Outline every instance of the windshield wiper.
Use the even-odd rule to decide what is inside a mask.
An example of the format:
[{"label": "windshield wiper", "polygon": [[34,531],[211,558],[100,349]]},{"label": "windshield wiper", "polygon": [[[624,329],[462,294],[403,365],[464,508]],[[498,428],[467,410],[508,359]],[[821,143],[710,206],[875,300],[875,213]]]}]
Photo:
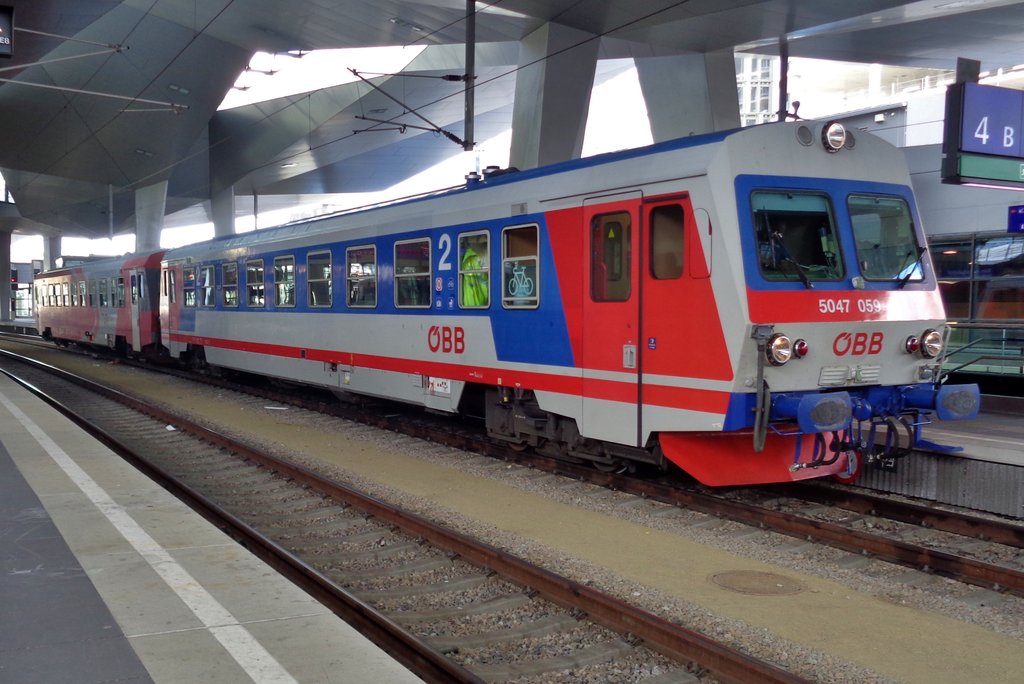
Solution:
[{"label": "windshield wiper", "polygon": [[[898,281],[897,289],[903,289],[911,277],[921,264],[926,248],[922,246],[917,248],[917,254],[913,261],[905,268],[909,269],[902,278]],[[905,256],[909,257],[913,254],[911,252]]]},{"label": "windshield wiper", "polygon": [[770,233],[771,246],[773,250],[776,243],[779,248],[784,261],[786,261],[794,265],[800,278],[806,289],[813,289],[813,285],[810,280],[807,274],[804,266],[799,263],[794,259],[785,245],[781,235],[778,231]]}]

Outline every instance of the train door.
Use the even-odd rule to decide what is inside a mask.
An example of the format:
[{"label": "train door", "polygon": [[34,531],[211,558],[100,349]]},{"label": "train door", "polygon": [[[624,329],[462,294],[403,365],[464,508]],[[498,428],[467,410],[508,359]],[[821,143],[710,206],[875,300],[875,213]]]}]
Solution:
[{"label": "train door", "polygon": [[700,209],[694,210],[688,195],[647,199],[642,207],[646,264],[642,276],[643,288],[641,344],[643,376],[642,399],[642,433],[677,428],[672,411],[682,409],[714,413],[724,412],[725,407],[716,404],[724,394],[707,391],[718,387],[709,381],[733,379],[717,302],[711,283],[711,224],[707,213]]},{"label": "train door", "polygon": [[635,192],[584,200],[583,222],[587,259],[585,285],[582,301],[582,372],[583,416],[580,432],[588,437],[635,445],[638,439],[639,366],[638,347],[640,341],[639,318],[640,309],[639,274],[641,230],[638,222],[641,192]]},{"label": "train door", "polygon": [[142,351],[141,330],[141,322],[140,317],[146,308],[143,304],[145,273],[143,269],[134,269],[129,269],[129,307],[131,326],[131,344],[133,351],[138,352]]}]

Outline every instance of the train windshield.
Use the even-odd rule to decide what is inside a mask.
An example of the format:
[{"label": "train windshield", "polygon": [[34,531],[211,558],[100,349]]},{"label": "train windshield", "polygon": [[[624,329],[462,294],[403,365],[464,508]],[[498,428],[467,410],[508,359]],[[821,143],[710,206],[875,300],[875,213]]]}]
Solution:
[{"label": "train windshield", "polygon": [[904,284],[909,280],[917,281],[923,278],[921,259],[925,249],[917,242],[912,217],[907,202],[900,197],[867,195],[850,195],[848,202],[857,252],[857,260],[864,278],[870,280],[897,280]]},{"label": "train windshield", "polygon": [[751,198],[761,274],[768,280],[786,280],[801,281],[809,288],[811,281],[842,279],[845,272],[839,249],[831,205],[826,195],[817,193],[782,191],[755,191]]}]

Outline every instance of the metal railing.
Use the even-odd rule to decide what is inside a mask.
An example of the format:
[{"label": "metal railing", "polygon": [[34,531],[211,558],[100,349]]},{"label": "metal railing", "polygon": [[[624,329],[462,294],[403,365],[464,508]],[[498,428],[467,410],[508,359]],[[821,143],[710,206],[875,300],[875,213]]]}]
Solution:
[{"label": "metal railing", "polygon": [[947,351],[943,365],[943,375],[959,372],[979,373],[999,376],[1012,375],[1024,375],[1024,323],[997,323],[951,322]]}]

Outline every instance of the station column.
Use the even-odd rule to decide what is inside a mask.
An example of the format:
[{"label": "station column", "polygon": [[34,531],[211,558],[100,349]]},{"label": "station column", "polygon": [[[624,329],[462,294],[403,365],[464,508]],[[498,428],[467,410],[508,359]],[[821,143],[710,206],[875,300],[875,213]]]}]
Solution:
[{"label": "station column", "polygon": [[703,54],[639,58],[635,59],[640,84],[647,107],[653,140],[657,142],[693,135],[740,127],[739,107],[736,92],[735,58],[731,49]]},{"label": "station column", "polygon": [[140,253],[159,249],[161,233],[163,228],[168,185],[166,180],[152,185],[137,189],[135,193],[136,217],[136,244],[135,251]]},{"label": "station column", "polygon": [[0,321],[8,321],[12,320],[12,294],[10,273],[11,271],[11,247],[12,233],[5,231],[0,231],[0,277],[0,312]]},{"label": "station column", "polygon": [[211,211],[214,228],[214,236],[219,237],[232,235],[236,232],[235,225],[234,186],[229,186],[211,196]]},{"label": "station column", "polygon": [[600,41],[594,35],[555,24],[547,24],[524,38],[520,44],[519,68],[516,84],[510,157],[510,166],[526,169],[576,158],[581,154]]}]

